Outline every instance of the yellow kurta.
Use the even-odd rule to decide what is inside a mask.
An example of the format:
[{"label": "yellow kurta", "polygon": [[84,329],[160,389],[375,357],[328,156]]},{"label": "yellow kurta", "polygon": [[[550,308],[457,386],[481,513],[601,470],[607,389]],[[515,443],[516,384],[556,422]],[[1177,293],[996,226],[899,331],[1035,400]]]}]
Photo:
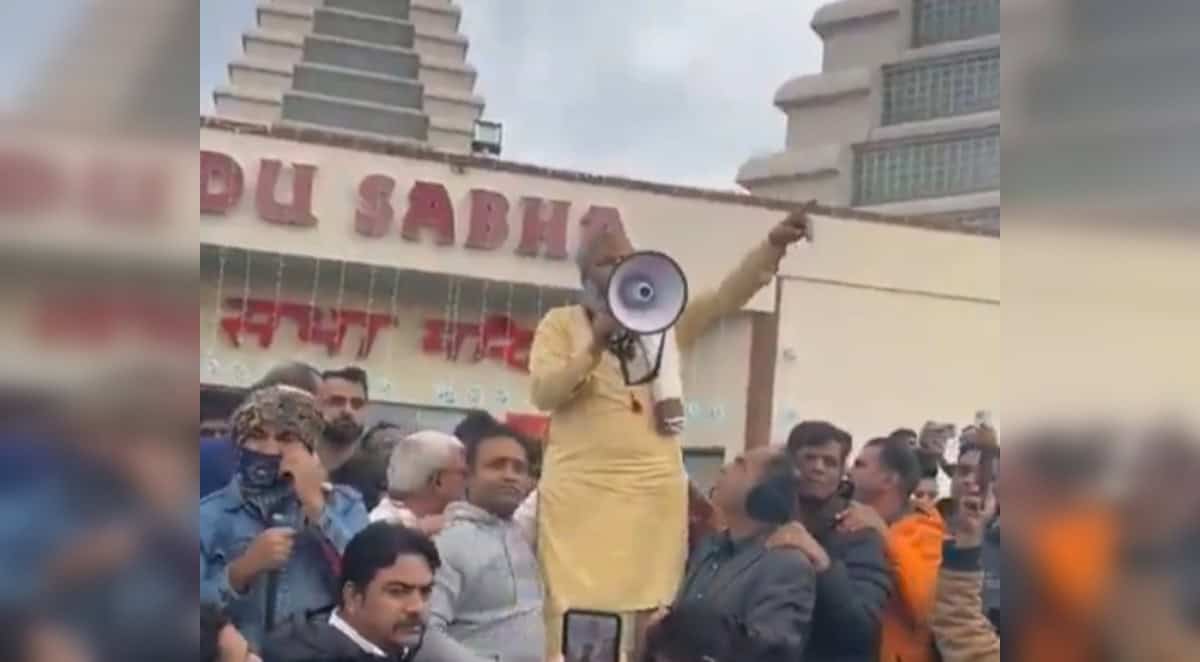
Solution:
[{"label": "yellow kurta", "polygon": [[[656,429],[649,386],[626,387],[617,358],[607,351],[598,360],[587,350],[593,336],[585,312],[579,305],[549,310],[536,331],[530,358],[533,404],[551,415],[539,489],[538,548],[547,590],[547,636],[556,641],[560,634],[562,613],[569,607],[627,613],[672,602],[686,562],[687,488],[679,440],[660,435]],[[680,350],[685,350],[721,316],[737,311],[773,276],[784,250],[765,242],[749,254],[717,290],[692,298],[675,329]]]}]

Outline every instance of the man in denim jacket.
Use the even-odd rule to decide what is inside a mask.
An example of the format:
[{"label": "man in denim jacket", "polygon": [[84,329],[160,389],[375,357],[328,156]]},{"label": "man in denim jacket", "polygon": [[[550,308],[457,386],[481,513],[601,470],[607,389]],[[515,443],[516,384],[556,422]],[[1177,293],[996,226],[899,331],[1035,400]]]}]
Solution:
[{"label": "man in denim jacket", "polygon": [[313,449],[324,424],[311,395],[293,387],[277,386],[253,392],[232,417],[233,436],[238,449],[238,469],[230,484],[200,501],[200,601],[226,608],[234,625],[255,648],[261,644],[265,634],[277,624],[334,603],[341,554],[352,537],[369,523],[361,497],[351,488],[331,485]]}]

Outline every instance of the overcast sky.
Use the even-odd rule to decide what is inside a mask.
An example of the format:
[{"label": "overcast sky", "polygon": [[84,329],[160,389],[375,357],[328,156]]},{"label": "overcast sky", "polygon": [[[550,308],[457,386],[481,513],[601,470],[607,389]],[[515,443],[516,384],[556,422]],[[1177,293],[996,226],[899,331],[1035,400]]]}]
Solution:
[{"label": "overcast sky", "polygon": [[[813,13],[824,0],[756,0],[752,2],[714,2],[706,0],[457,0],[464,12],[462,30],[470,40],[469,61],[479,72],[476,90],[487,102],[485,117],[504,124],[504,158],[544,165],[712,187],[733,188],[735,171],[749,156],[779,150],[784,141],[784,116],[771,103],[775,91],[788,77],[820,70],[820,42],[808,26]],[[201,111],[211,112],[211,88],[227,82],[225,64],[240,51],[240,34],[254,24],[254,0],[201,0]]]}]

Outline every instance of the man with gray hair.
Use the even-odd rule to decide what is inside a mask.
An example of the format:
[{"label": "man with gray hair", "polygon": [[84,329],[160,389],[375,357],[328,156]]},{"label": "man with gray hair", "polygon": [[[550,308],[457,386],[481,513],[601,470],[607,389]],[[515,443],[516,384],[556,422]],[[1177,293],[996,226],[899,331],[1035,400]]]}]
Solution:
[{"label": "man with gray hair", "polygon": [[404,437],[396,441],[391,453],[387,471],[388,493],[370,513],[370,521],[387,521],[418,529],[430,536],[440,532],[444,523],[441,515],[449,503],[463,499],[466,473],[465,449],[463,443],[454,436],[434,430],[425,430]]}]

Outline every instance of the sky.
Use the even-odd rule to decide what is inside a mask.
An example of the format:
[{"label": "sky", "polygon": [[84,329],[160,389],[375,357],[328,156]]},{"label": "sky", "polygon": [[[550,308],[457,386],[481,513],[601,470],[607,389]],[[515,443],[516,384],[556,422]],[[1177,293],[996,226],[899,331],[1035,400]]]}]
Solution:
[{"label": "sky", "polygon": [[[504,158],[547,166],[717,188],[735,188],[735,171],[750,157],[780,150],[784,142],[785,116],[771,104],[776,89],[792,76],[819,72],[822,46],[808,24],[823,0],[758,0],[742,3],[693,0],[456,0],[464,10],[462,30],[470,40],[469,61],[479,72],[476,90],[487,102],[485,118],[504,124]],[[22,27],[5,33],[10,51],[23,56],[0,59],[0,112],[17,107],[55,45],[66,38],[88,0],[57,0],[38,3],[0,3],[0,23]],[[212,113],[212,89],[227,82],[226,64],[241,53],[241,34],[255,25],[255,0],[200,0],[199,111]]]},{"label": "sky", "polygon": [[[752,2],[716,2],[705,0],[456,0],[463,9],[462,31],[471,42],[467,60],[479,71],[476,92],[486,100],[485,118],[503,123],[503,157],[546,166],[716,188],[736,188],[735,171],[751,156],[779,151],[784,145],[785,116],[771,103],[776,89],[791,77],[820,71],[821,43],[809,26],[812,14],[825,0],[756,0]],[[211,113],[213,87],[227,83],[226,63],[240,54],[241,33],[255,24],[255,0],[200,0],[200,110]]]}]

